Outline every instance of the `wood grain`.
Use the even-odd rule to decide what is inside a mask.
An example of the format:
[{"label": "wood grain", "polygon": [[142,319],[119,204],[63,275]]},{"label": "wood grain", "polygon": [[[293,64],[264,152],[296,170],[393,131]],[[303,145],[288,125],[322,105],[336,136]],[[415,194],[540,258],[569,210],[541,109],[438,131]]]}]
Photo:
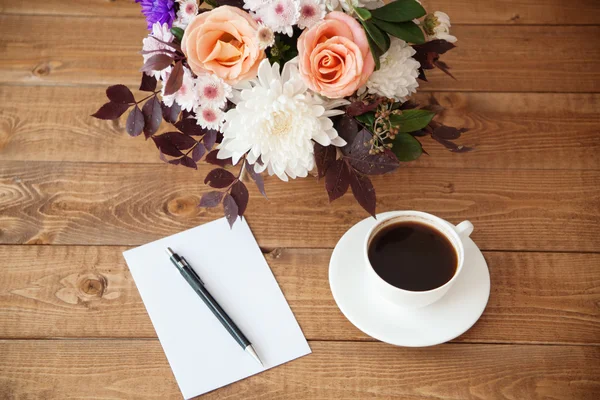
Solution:
[{"label": "wood grain", "polygon": [[[0,246],[0,259],[5,260],[0,281],[0,338],[51,338],[60,337],[127,338],[152,338],[156,335],[121,253],[128,248],[119,246]],[[597,271],[600,260],[600,254],[485,252],[491,275],[492,292],[485,312],[479,322],[455,341],[469,343],[600,344],[600,316],[597,305],[600,301],[600,276]],[[373,340],[348,322],[338,309],[331,295],[328,280],[328,267],[331,249],[276,249],[265,255],[306,337],[311,340]]]},{"label": "wood grain", "polygon": [[[537,91],[566,92],[598,92],[600,88],[600,47],[596,38],[600,37],[600,26],[558,26],[550,28],[543,26],[457,26],[452,32],[459,37],[458,48],[443,59],[452,66],[456,81],[437,70],[428,75],[429,83],[422,84],[422,90],[443,90],[521,92]],[[124,83],[132,86],[139,85],[141,61],[141,41],[147,32],[142,18],[91,18],[9,15],[2,15],[0,19],[0,48],[5,49],[0,65],[0,82],[41,85],[108,84]],[[63,26],[69,26],[69,34],[78,40],[65,40]]]},{"label": "wood grain", "polygon": [[[560,0],[491,0],[483,2],[468,0],[423,0],[422,3],[429,12],[441,10],[449,14],[453,24],[568,24],[572,25],[585,24],[600,24],[600,7],[594,0],[574,0],[567,2]],[[124,17],[137,17],[141,18],[139,5],[134,4],[132,0],[87,0],[83,2],[76,0],[50,0],[40,1],[32,7],[32,2],[24,0],[11,0],[0,4],[0,13],[11,14],[58,15]]]},{"label": "wood grain", "polygon": [[[593,347],[475,345],[469,346],[452,344],[420,349],[399,348],[380,343],[311,342],[312,354],[207,394],[201,399],[279,399],[413,399],[417,400],[494,399],[516,399],[595,400],[600,394],[600,349]],[[181,398],[158,340],[60,340],[56,341],[0,341],[0,398],[118,399],[177,399]]]},{"label": "wood grain", "polygon": [[[208,189],[201,180],[212,166],[204,165],[197,171],[176,166],[133,164],[23,162],[5,161],[0,168],[0,243],[77,244],[105,244],[134,245],[148,242],[223,216],[220,209],[205,210],[196,207],[200,195]],[[399,169],[389,176],[379,176],[372,179],[378,193],[378,212],[402,209],[417,209],[433,213],[456,223],[468,218],[476,225],[474,240],[485,250],[600,251],[600,171],[491,170],[422,168]],[[329,204],[323,185],[310,178],[287,183],[269,176],[266,180],[270,201],[264,200],[250,184],[252,198],[246,215],[260,245],[264,247],[333,247],[346,229],[367,216],[350,195]]]},{"label": "wood grain", "polygon": [[[437,119],[448,124],[471,129],[459,140],[463,144],[474,147],[475,151],[459,155],[450,152],[434,141],[424,138],[423,143],[430,156],[424,156],[415,163],[407,163],[406,167],[532,169],[600,169],[600,141],[598,137],[600,94],[480,93],[438,92],[421,94],[415,97],[425,105],[432,94],[447,110]],[[0,111],[0,160],[102,162],[137,162],[162,164],[158,157],[158,152],[153,143],[144,141],[142,137],[131,138],[124,131],[124,120],[120,126],[89,117],[105,100],[104,88],[0,86],[0,103],[5,105]]]}]

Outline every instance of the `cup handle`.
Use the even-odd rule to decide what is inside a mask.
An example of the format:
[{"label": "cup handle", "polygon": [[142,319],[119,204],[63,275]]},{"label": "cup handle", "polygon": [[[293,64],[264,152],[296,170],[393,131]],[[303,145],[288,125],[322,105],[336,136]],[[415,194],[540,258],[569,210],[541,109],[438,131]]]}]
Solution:
[{"label": "cup handle", "polygon": [[470,236],[474,229],[473,225],[470,221],[466,220],[456,225],[455,230],[461,238],[466,238]]}]

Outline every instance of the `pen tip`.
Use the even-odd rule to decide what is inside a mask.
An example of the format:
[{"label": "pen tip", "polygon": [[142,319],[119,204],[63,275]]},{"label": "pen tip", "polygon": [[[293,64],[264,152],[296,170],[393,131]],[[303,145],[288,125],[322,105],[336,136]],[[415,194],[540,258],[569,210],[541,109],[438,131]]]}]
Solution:
[{"label": "pen tip", "polygon": [[169,256],[170,258],[174,253],[170,247],[167,247],[165,251],[166,251],[166,252]]},{"label": "pen tip", "polygon": [[245,351],[249,353],[264,369],[264,365],[258,356],[252,345],[248,345],[245,349]]}]

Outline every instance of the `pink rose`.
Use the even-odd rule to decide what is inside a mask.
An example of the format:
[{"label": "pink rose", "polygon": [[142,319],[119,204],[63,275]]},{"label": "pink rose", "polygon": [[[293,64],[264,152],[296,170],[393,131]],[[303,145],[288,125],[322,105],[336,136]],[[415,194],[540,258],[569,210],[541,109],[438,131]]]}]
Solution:
[{"label": "pink rose", "polygon": [[375,65],[364,30],[356,20],[343,12],[331,12],[319,23],[303,32],[298,39],[299,63],[299,70],[302,77],[310,89],[330,98],[340,98],[350,95],[366,82],[373,71]]},{"label": "pink rose", "polygon": [[208,72],[213,73],[230,84],[234,84],[240,81],[256,77],[259,64],[265,57],[264,51],[259,49],[258,41],[256,35],[258,24],[252,19],[250,15],[241,9],[229,6],[221,6],[210,11],[202,13],[195,17],[187,27],[183,36],[181,46],[190,67],[197,75]]}]

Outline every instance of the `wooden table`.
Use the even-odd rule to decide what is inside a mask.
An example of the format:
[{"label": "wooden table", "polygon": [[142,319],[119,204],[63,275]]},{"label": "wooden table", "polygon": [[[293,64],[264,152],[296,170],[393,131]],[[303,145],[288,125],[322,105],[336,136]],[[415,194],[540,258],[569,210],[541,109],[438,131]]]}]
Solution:
[{"label": "wooden table", "polygon": [[[477,148],[472,154],[451,154],[435,143],[424,142],[429,155],[387,177],[373,179],[378,195],[378,211],[418,208],[455,222],[468,218],[477,226],[473,238],[483,250],[491,272],[492,288],[489,304],[480,321],[467,333],[447,344],[423,349],[398,348],[372,340],[349,323],[336,307],[328,286],[327,271],[332,248],[347,228],[367,216],[349,195],[329,205],[323,184],[308,178],[285,184],[269,177],[267,202],[253,189],[247,219],[312,348],[313,354],[204,396],[211,399],[600,399],[600,3],[595,0],[428,0],[428,9],[449,12],[459,47],[445,57],[457,80],[432,72],[430,83],[422,85],[421,100],[433,95],[447,110],[441,120],[470,128],[461,143]],[[215,219],[221,211],[196,208],[208,166],[196,171],[162,164],[153,145],[140,138],[129,138],[120,126],[88,117],[104,100],[104,87],[118,83],[137,85],[141,63],[140,46],[146,29],[137,5],[125,0],[2,0],[0,10],[0,399],[179,399],[180,393],[121,253],[127,249]]]}]

